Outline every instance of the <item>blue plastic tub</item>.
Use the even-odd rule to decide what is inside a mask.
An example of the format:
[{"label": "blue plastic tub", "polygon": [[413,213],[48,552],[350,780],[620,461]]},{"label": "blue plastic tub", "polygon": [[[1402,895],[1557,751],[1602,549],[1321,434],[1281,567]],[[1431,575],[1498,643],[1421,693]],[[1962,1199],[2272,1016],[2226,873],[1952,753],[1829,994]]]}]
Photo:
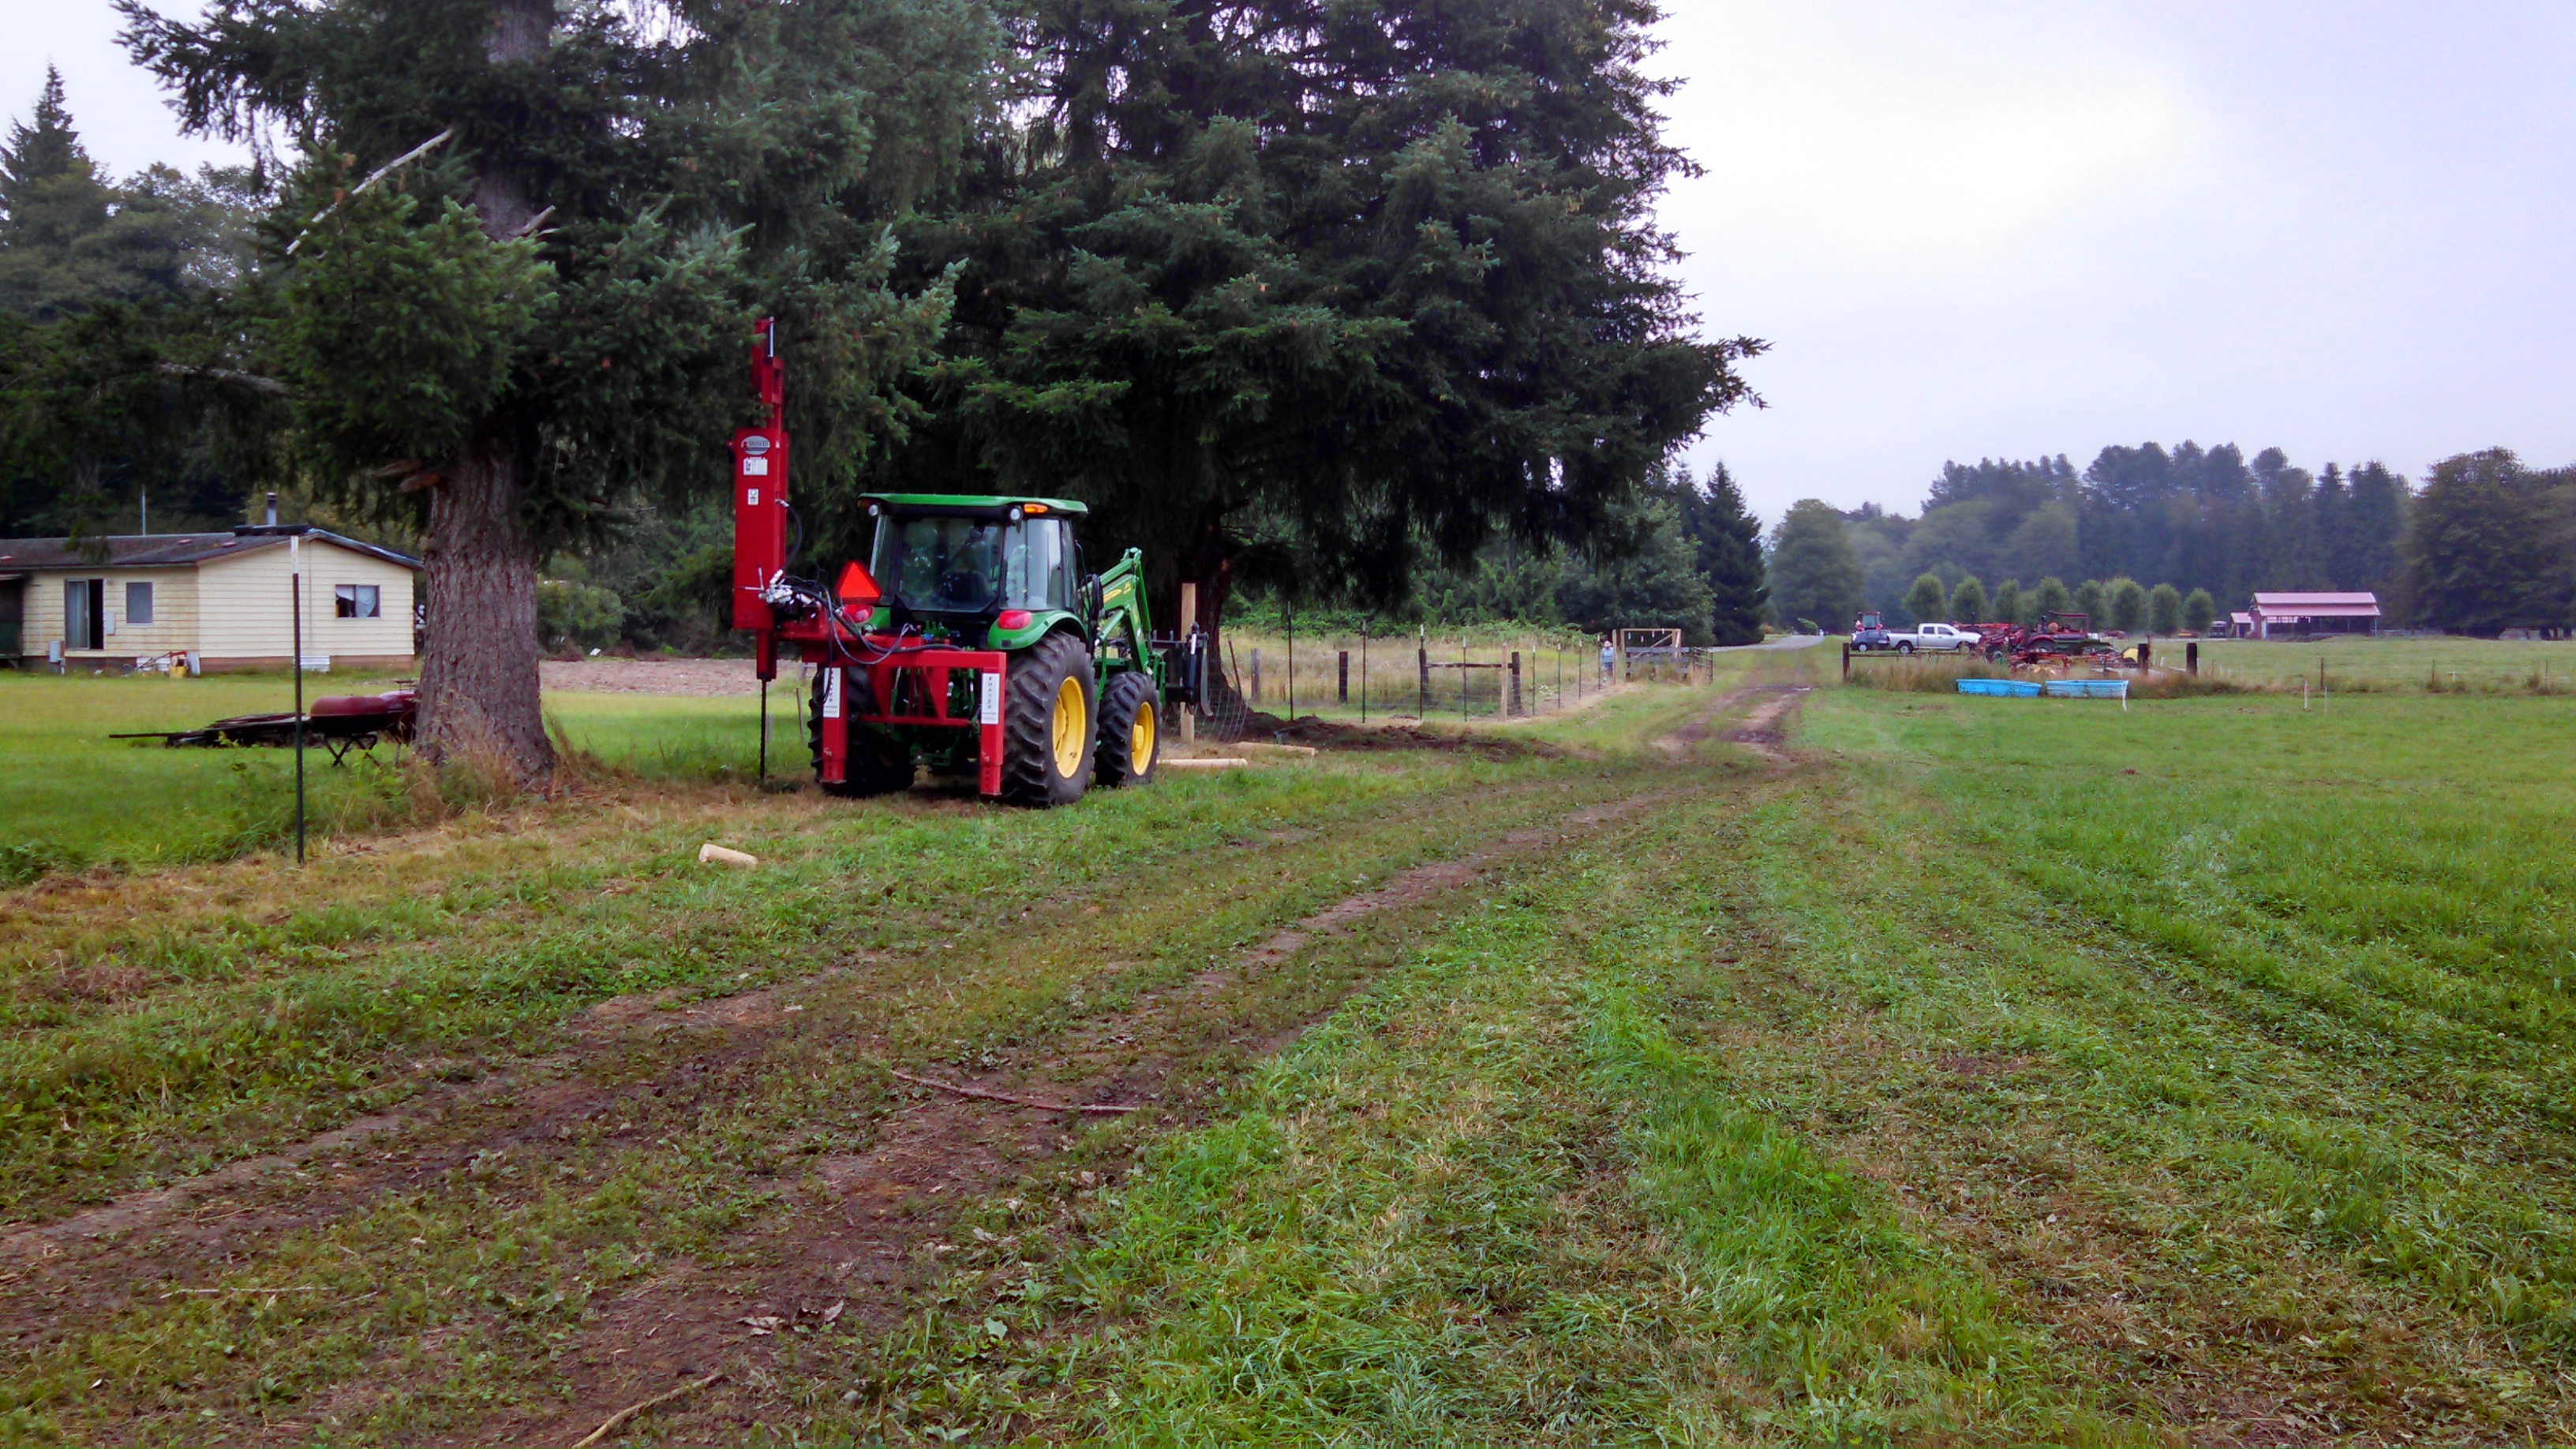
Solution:
[{"label": "blue plastic tub", "polygon": [[2064,698],[2116,699],[2125,701],[2129,683],[2127,679],[2066,679],[2046,681],[2045,691],[2049,697]]},{"label": "blue plastic tub", "polygon": [[2041,687],[2038,682],[2006,679],[1963,678],[1956,681],[1958,691],[1963,694],[1997,697],[2035,698],[2041,695]]}]

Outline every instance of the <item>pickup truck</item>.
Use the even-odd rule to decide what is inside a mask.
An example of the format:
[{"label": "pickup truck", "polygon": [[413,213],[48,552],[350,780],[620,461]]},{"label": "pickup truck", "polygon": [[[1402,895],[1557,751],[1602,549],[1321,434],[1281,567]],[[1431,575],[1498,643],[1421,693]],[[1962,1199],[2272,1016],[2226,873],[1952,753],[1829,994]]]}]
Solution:
[{"label": "pickup truck", "polygon": [[1983,636],[1976,630],[1961,630],[1945,623],[1922,623],[1911,630],[1891,632],[1888,643],[1899,653],[1942,651],[1976,651],[1981,645]]}]

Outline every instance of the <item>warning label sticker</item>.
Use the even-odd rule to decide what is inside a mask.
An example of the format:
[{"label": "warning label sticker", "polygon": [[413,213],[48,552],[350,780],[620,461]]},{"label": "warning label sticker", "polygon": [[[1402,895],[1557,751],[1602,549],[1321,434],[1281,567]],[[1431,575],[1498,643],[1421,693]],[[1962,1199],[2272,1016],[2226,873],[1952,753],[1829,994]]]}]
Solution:
[{"label": "warning label sticker", "polygon": [[1003,675],[995,672],[983,672],[979,714],[979,724],[991,725],[1000,723]]}]

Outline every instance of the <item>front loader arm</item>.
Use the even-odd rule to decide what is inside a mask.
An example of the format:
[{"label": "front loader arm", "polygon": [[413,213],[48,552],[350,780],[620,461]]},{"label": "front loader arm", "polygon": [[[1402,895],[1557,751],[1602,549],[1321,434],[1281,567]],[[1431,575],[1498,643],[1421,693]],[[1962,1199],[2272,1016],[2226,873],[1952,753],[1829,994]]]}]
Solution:
[{"label": "front loader arm", "polygon": [[1140,549],[1131,548],[1110,568],[1097,577],[1099,612],[1094,624],[1094,651],[1099,654],[1105,644],[1122,644],[1131,660],[1139,667],[1153,669],[1157,662],[1150,647],[1151,629],[1143,585],[1142,556]]}]

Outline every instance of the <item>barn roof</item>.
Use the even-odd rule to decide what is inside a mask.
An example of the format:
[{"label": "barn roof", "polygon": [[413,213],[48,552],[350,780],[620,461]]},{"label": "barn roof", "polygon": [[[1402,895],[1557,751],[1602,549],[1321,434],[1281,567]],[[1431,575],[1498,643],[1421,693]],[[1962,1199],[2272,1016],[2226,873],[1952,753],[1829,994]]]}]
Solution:
[{"label": "barn roof", "polygon": [[2378,617],[2381,611],[2375,594],[2368,592],[2258,592],[2253,597],[2253,612],[2259,615],[2309,617]]},{"label": "barn roof", "polygon": [[180,534],[108,536],[83,540],[78,548],[69,537],[0,539],[0,573],[108,567],[122,569],[190,566],[273,547],[297,536],[335,545],[408,568],[420,569],[420,561],[394,550],[355,540],[309,524],[241,525],[230,530]]}]

